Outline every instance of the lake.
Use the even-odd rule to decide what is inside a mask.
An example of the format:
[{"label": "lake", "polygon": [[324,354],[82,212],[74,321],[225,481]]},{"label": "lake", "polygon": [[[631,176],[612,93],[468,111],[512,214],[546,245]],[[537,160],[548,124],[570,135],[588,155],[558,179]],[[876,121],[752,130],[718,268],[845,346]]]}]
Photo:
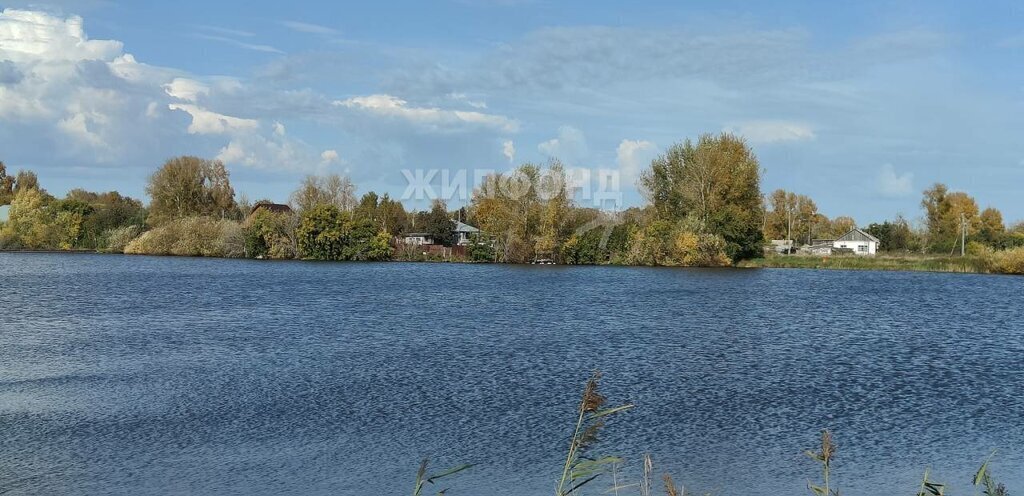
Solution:
[{"label": "lake", "polygon": [[[559,475],[582,384],[598,368],[610,403],[634,402],[637,409],[610,420],[598,446],[627,460],[618,478],[636,483],[641,454],[651,452],[657,476],[668,471],[689,490],[719,494],[806,494],[807,479],[820,479],[820,469],[802,453],[815,446],[820,428],[832,428],[839,446],[832,479],[847,495],[914,494],[925,468],[963,495],[980,463],[994,449],[993,473],[1014,492],[1024,492],[1024,278],[980,275],[788,270],[711,270],[655,268],[282,262],[93,255],[0,253],[0,494],[409,495],[419,460],[428,455],[436,469],[467,462],[478,466],[443,482],[450,495],[550,495]],[[596,481],[587,494],[602,494],[612,481]]]}]

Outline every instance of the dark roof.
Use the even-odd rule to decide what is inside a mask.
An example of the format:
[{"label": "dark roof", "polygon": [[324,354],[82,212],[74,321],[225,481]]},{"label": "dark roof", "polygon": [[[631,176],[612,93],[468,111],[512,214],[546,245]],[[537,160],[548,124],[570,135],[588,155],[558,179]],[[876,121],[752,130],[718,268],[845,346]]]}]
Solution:
[{"label": "dark roof", "polygon": [[251,215],[260,209],[263,209],[273,213],[291,213],[292,211],[291,207],[285,204],[279,204],[267,202],[261,202],[254,205],[250,211],[250,215]]}]

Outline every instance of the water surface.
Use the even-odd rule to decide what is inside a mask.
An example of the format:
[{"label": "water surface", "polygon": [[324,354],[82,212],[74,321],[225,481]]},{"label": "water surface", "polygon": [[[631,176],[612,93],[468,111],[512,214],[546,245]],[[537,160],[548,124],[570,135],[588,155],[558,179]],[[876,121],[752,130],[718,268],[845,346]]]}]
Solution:
[{"label": "water surface", "polygon": [[964,493],[978,463],[994,448],[1000,448],[992,468],[1012,491],[1024,491],[1024,278],[945,274],[784,270],[707,270],[583,267],[277,262],[55,254],[0,254],[0,493],[11,494],[407,495],[420,458],[430,456],[438,468],[468,461],[479,465],[449,482],[449,495],[545,496],[553,492],[581,384],[593,368],[605,372],[604,390],[613,402],[634,401],[638,409],[610,422],[599,446],[626,458],[625,477],[635,483],[640,454],[651,452],[659,474],[666,470],[693,491],[721,494],[802,494],[818,469],[800,453],[813,446],[819,428],[833,428],[840,447],[833,477],[847,495],[913,493],[925,466]]}]

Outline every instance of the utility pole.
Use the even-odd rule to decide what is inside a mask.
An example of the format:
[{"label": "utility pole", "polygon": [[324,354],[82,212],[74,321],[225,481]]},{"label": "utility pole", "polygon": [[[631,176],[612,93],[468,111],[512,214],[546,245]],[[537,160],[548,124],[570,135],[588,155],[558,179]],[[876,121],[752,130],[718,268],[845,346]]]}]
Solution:
[{"label": "utility pole", "polygon": [[962,211],[961,216],[961,257],[965,257],[965,244],[966,242],[967,228],[965,215]]}]

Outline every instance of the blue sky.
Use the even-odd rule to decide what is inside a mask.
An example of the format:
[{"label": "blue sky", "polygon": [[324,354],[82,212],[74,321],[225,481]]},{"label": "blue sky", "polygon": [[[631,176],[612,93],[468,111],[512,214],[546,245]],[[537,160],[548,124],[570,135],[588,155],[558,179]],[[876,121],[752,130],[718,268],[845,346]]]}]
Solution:
[{"label": "blue sky", "polygon": [[651,158],[674,142],[706,132],[730,131],[746,136],[765,167],[764,191],[780,187],[810,195],[828,216],[851,215],[862,225],[901,214],[919,218],[920,192],[936,180],[974,195],[982,206],[999,207],[1009,220],[1024,219],[1024,139],[1024,6],[1014,2],[850,2],[845,6],[814,2],[548,2],[541,0],[482,0],[398,2],[134,2],[71,0],[55,2],[1,2],[0,29],[0,158],[12,168],[36,169],[44,186],[58,194],[78,185],[97,190],[116,189],[142,198],[146,176],[170,155],[194,154],[226,161],[238,192],[283,201],[305,173],[347,172],[360,188],[401,196],[407,185],[402,169],[506,170],[519,163],[558,157],[574,168],[619,171],[626,205],[643,203],[632,181]]}]

